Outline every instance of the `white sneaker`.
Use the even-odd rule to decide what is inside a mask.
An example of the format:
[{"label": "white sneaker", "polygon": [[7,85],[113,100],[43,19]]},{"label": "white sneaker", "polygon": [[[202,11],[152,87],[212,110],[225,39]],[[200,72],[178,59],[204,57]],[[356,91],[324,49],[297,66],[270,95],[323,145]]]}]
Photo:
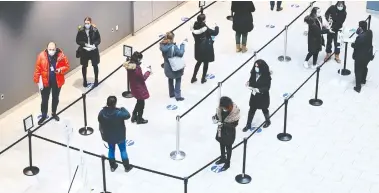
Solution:
[{"label": "white sneaker", "polygon": [[315,69],[320,65],[318,64],[314,65],[312,65],[312,69]]},{"label": "white sneaker", "polygon": [[308,61],[304,61],[303,66],[304,64],[304,68],[308,69],[309,67]]}]

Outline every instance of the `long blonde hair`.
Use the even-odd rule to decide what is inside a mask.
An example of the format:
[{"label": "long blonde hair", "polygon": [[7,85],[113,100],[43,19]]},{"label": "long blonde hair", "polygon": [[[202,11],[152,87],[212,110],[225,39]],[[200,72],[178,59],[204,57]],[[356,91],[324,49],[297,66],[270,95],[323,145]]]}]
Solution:
[{"label": "long blonde hair", "polygon": [[162,44],[166,44],[173,43],[175,35],[171,32],[167,32],[164,38],[161,42]]}]

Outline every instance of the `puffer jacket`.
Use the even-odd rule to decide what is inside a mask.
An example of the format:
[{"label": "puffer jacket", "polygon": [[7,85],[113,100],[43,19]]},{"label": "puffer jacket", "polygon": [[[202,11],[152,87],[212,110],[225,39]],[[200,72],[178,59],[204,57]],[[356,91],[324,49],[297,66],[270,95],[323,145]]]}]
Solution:
[{"label": "puffer jacket", "polygon": [[[49,85],[50,63],[49,65],[48,55],[46,50],[44,50],[38,55],[37,60],[35,66],[34,78],[34,82],[37,83],[39,82],[39,77],[42,76],[42,80],[43,84],[44,87],[48,87]],[[56,51],[57,57],[56,70],[60,69],[60,73],[56,73],[56,79],[58,88],[60,88],[64,85],[65,81],[65,79],[64,74],[68,72],[70,68],[70,66],[67,57],[66,57],[61,49],[57,48]]]},{"label": "puffer jacket", "polygon": [[325,12],[325,16],[326,20],[328,20],[330,17],[333,22],[331,27],[332,31],[336,32],[342,28],[344,22],[345,22],[347,14],[346,10],[346,6],[343,4],[344,9],[340,11],[337,9],[337,5],[333,5],[329,7],[327,11]]},{"label": "puffer jacket", "polygon": [[150,76],[150,72],[145,72],[145,74],[142,73],[142,70],[140,66],[133,62],[125,62],[123,65],[127,71],[128,79],[129,79],[131,92],[134,97],[139,100],[144,100],[149,98],[149,93],[147,87],[145,83],[146,79]]}]

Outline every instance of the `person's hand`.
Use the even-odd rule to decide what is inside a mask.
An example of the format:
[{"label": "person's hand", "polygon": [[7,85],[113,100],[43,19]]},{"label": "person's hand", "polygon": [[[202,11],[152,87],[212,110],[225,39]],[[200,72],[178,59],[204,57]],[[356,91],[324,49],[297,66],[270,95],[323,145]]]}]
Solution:
[{"label": "person's hand", "polygon": [[182,41],[184,42],[188,42],[188,39],[186,38]]},{"label": "person's hand", "polygon": [[220,127],[224,124],[221,122],[219,122],[216,124]]},{"label": "person's hand", "polygon": [[61,73],[61,69],[59,68],[55,70],[56,75],[57,74]]},{"label": "person's hand", "polygon": [[91,46],[87,43],[85,43],[85,47],[89,47]]},{"label": "person's hand", "polygon": [[259,93],[260,93],[259,89],[257,88],[253,88],[254,92]]},{"label": "person's hand", "polygon": [[150,66],[147,67],[147,72],[151,73],[149,74],[152,75],[152,67]]},{"label": "person's hand", "polygon": [[308,31],[304,31],[303,35],[304,33],[304,36],[306,36],[308,35]]},{"label": "person's hand", "polygon": [[249,87],[249,82],[248,80],[245,84],[246,87]]}]

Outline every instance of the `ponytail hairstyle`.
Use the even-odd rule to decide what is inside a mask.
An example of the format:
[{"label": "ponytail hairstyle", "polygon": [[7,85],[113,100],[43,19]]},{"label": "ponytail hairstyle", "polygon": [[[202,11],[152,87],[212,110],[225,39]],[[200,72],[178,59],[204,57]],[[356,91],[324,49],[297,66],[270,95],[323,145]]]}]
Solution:
[{"label": "ponytail hairstyle", "polygon": [[174,38],[175,36],[173,32],[167,32],[165,36],[164,37],[164,38],[161,42],[161,44],[167,44],[172,43],[174,42]]}]

